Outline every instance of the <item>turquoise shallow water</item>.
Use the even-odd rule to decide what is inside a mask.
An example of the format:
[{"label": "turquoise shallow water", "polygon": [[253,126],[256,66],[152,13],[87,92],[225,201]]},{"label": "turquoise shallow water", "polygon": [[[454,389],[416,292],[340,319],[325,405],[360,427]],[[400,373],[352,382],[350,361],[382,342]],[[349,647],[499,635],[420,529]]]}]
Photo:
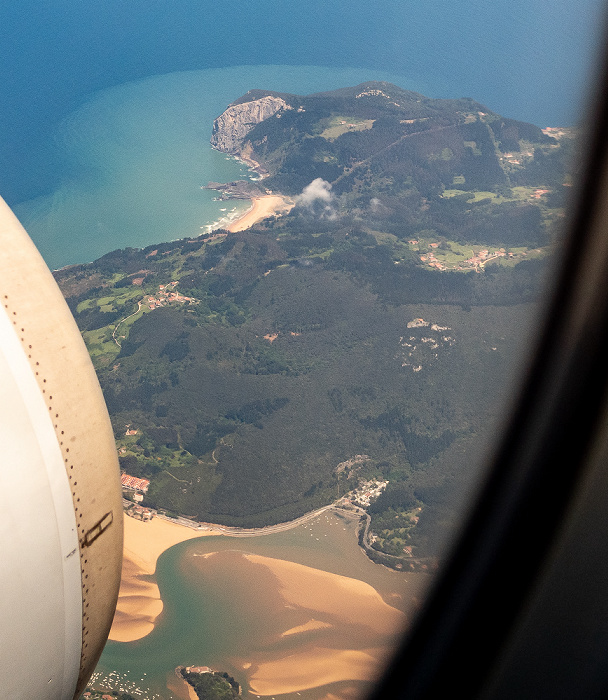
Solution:
[{"label": "turquoise shallow water", "polygon": [[371,79],[389,80],[409,89],[424,91],[424,86],[409,84],[407,78],[377,71],[299,66],[248,66],[174,73],[127,84],[99,92],[61,123],[53,138],[54,165],[63,175],[62,183],[53,193],[18,205],[15,211],[51,268],[90,261],[116,248],[137,247],[199,234],[236,216],[248,208],[248,202],[214,202],[215,193],[200,187],[211,181],[227,181],[251,176],[245,165],[212,149],[209,143],[213,121],[230,103],[250,89],[259,88],[303,94],[352,85]]},{"label": "turquoise shallow water", "polygon": [[[166,687],[177,665],[209,665],[229,672],[247,689],[248,673],[242,662],[268,659],[292,654],[309,644],[334,648],[365,648],[376,643],[388,643],[387,639],[370,639],[365,628],[337,623],[333,629],[281,639],[279,632],[304,623],[312,618],[323,619],[318,613],[285,606],[271,571],[244,560],[243,552],[284,560],[364,581],[374,587],[390,605],[404,611],[409,619],[415,606],[415,600],[428,577],[423,574],[398,573],[372,563],[357,545],[355,523],[333,515],[325,514],[290,531],[252,538],[207,537],[177,545],[163,554],[159,561],[157,577],[165,607],[156,627],[148,637],[133,643],[108,642],[97,671],[107,676],[113,672],[125,684],[130,680],[151,698],[155,694],[164,700],[175,697]],[[283,698],[307,697],[311,700],[318,700],[327,694],[328,685],[320,688],[282,695]],[[339,695],[351,683],[332,684],[331,691]],[[210,552],[218,552],[209,558],[203,556]],[[366,684],[356,683],[361,690]]]}]

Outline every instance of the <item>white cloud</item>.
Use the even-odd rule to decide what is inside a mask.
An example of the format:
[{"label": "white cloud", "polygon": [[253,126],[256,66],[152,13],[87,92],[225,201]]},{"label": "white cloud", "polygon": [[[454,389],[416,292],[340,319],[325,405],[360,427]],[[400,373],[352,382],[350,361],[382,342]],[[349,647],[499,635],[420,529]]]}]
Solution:
[{"label": "white cloud", "polygon": [[301,194],[296,197],[296,205],[310,210],[310,212],[324,218],[334,219],[337,215],[334,209],[333,204],[335,197],[331,191],[332,185],[328,182],[321,178],[317,178],[304,188]]},{"label": "white cloud", "polygon": [[332,201],[333,195],[331,192],[331,184],[321,178],[317,178],[310,183],[297,198],[298,203],[304,206],[308,206],[316,200],[321,200],[328,203]]}]

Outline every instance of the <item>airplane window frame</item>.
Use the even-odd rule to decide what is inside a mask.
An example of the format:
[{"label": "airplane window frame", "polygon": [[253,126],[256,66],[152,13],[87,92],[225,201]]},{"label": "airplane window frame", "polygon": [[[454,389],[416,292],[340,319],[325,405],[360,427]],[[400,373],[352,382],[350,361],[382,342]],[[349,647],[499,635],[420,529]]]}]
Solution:
[{"label": "airplane window frame", "polygon": [[602,415],[605,408],[608,371],[604,350],[608,345],[608,298],[601,293],[608,266],[608,207],[608,145],[605,137],[608,121],[608,60],[599,85],[594,127],[588,150],[588,163],[581,180],[578,204],[572,214],[569,235],[546,319],[518,403],[491,462],[489,474],[468,517],[459,540],[437,578],[421,612],[397,656],[376,690],[375,697],[431,698],[459,690],[471,698],[486,693],[507,643],[546,567],[563,530],[566,515],[579,494],[577,488],[590,468],[590,458],[602,432]]},{"label": "airplane window frame", "polygon": [[[456,688],[467,698],[503,696],[491,688],[505,659],[509,642],[522,626],[537,593],[559,552],[559,543],[574,517],[581,517],[580,492],[585,480],[597,466],[607,432],[603,420],[608,409],[606,348],[608,344],[608,298],[604,286],[608,273],[608,52],[605,48],[597,78],[585,149],[586,154],[553,291],[517,402],[488,467],[488,474],[447,561],[437,577],[410,632],[374,693],[372,698],[401,697],[413,700],[449,696]],[[579,582],[589,603],[598,595],[596,580]],[[548,651],[555,664],[568,664],[557,645]],[[557,697],[537,687],[531,697]],[[605,695],[607,678],[596,678]],[[572,686],[558,697],[572,697]],[[573,669],[570,674],[576,678],[586,671]],[[591,657],[600,649],[590,648]]]}]

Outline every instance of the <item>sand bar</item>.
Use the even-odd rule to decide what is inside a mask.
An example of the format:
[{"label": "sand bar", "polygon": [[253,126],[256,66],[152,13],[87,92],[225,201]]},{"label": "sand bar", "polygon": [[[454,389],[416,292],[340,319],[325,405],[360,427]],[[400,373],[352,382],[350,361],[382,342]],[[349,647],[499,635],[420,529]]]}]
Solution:
[{"label": "sand bar", "polygon": [[140,579],[142,571],[133,560],[124,557],[119,601],[114,619],[110,638],[114,641],[133,641],[149,634],[154,629],[154,622],[163,609],[163,604],[157,587],[154,583]]},{"label": "sand bar", "polygon": [[[277,579],[281,596],[288,606],[315,612],[321,619],[314,618],[305,624],[286,630],[281,636],[316,630],[321,631],[336,626],[343,629],[346,648],[325,647],[318,645],[304,645],[295,652],[291,651],[274,659],[261,659],[256,663],[248,680],[253,693],[266,696],[302,691],[330,683],[345,681],[368,681],[375,678],[392,649],[392,635],[402,632],[406,621],[405,614],[387,604],[372,586],[359,580],[327,572],[292,562],[246,553],[246,558],[253,563],[260,564],[270,569]],[[365,639],[375,638],[377,647],[362,649],[347,648],[357,637],[360,641],[362,627]]]},{"label": "sand bar", "polygon": [[130,517],[124,517],[124,544],[123,571],[116,612],[109,637],[113,641],[128,642],[140,639],[152,631],[156,620],[162,611],[163,605],[157,583],[145,579],[155,573],[157,561],[163,552],[178,543],[207,535],[220,534],[214,531],[199,531],[157,518],[145,523]]},{"label": "sand bar", "polygon": [[300,634],[305,632],[314,630],[330,628],[331,626],[329,623],[313,619],[308,622],[303,624],[289,629],[282,633],[281,636],[284,637],[289,636],[295,634]]},{"label": "sand bar", "polygon": [[245,557],[251,562],[267,566],[279,580],[282,596],[287,603],[300,607],[338,617],[342,621],[347,623],[368,626],[374,633],[387,634],[397,633],[405,627],[406,617],[404,613],[386,603],[378,592],[370,585],[360,580],[331,573],[292,562],[253,554],[246,554]]},{"label": "sand bar", "polygon": [[376,677],[379,671],[379,661],[374,655],[362,650],[339,650],[328,648],[315,648],[294,654],[277,660],[260,664],[249,681],[251,692],[260,695],[276,695],[297,692],[344,680],[369,680]]},{"label": "sand bar", "polygon": [[252,198],[252,206],[245,214],[226,227],[229,232],[236,232],[246,230],[254,224],[266,218],[276,215],[284,214],[290,211],[293,206],[292,202],[281,196],[277,195],[267,195],[260,197]]},{"label": "sand bar", "polygon": [[[407,618],[403,613],[385,602],[375,588],[365,582],[285,560],[254,554],[241,553],[251,563],[266,567],[276,578],[279,594],[287,608],[297,608],[308,614],[301,625],[285,627],[278,639],[290,640],[304,634],[308,641],[295,649],[291,646],[256,658],[256,654],[242,667],[248,671],[248,681],[254,693],[263,696],[302,691],[335,682],[367,681],[376,677],[391,652],[393,636],[403,629]],[[117,610],[110,637],[114,641],[128,642],[143,638],[152,631],[163,606],[158,587],[153,579],[158,559],[163,552],[178,543],[207,535],[224,534],[218,531],[198,531],[157,518],[148,523],[126,517],[125,522],[125,546],[123,575]],[[344,648],[340,642],[335,646],[325,634],[333,635],[336,628],[344,629]],[[192,694],[186,684],[176,683],[175,693],[184,699]],[[213,557],[213,552],[196,555],[203,559]]]}]

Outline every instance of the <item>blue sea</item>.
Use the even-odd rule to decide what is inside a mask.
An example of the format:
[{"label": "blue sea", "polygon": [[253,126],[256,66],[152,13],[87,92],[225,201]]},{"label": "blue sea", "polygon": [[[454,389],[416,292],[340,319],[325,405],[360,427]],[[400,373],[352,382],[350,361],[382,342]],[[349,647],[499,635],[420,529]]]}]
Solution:
[{"label": "blue sea", "polygon": [[22,0],[0,4],[0,25],[3,31],[2,76],[0,83],[0,194],[16,210],[51,267],[87,261],[117,247],[137,246],[198,233],[239,211],[213,200],[213,193],[199,188],[210,180],[226,180],[249,175],[242,165],[210,150],[208,142],[213,118],[248,89],[259,88],[302,93],[331,89],[372,79],[386,80],[433,97],[472,97],[502,115],[543,125],[575,125],[584,114],[601,21],[601,0],[560,0],[532,3],[527,0],[468,0],[459,4],[448,0],[307,0],[306,4],[287,0],[129,0]]},{"label": "blue sea", "polygon": [[399,76],[367,70],[309,67],[247,66],[174,73],[150,78],[101,91],[58,125],[53,136],[56,161],[61,163],[66,176],[53,192],[16,205],[15,212],[52,268],[93,260],[111,250],[127,247],[142,247],[154,243],[195,236],[227,223],[250,207],[247,201],[217,201],[217,192],[200,188],[210,181],[223,182],[256,176],[244,164],[211,148],[210,139],[213,121],[229,104],[252,87],[263,87],[286,92],[310,93],[379,78],[399,82],[406,82]]},{"label": "blue sea", "polygon": [[[385,80],[432,97],[472,97],[497,113],[543,126],[569,126],[584,119],[602,21],[601,0],[305,0],[33,0],[0,1],[0,26],[2,33],[0,96],[0,193],[20,218],[51,268],[90,261],[116,248],[135,247],[199,234],[236,216],[246,204],[215,201],[213,192],[200,188],[210,181],[226,181],[252,175],[243,164],[209,148],[212,120],[246,91],[255,88],[304,94],[356,84],[368,80]],[[190,614],[188,583],[176,568],[189,552],[186,547],[166,553],[159,563],[159,582],[167,607],[154,634],[138,643],[108,645],[99,667],[103,671],[137,672],[166,698],[164,689],[176,663],[205,663],[208,656],[193,653],[208,644],[207,623],[227,634],[226,619],[250,626],[238,642],[257,643],[255,626],[259,621],[236,607],[219,622],[213,610],[204,608],[205,591],[196,600],[196,615]],[[354,533],[335,526],[339,537],[349,535],[349,541],[334,540],[351,565],[369,572],[340,572],[373,582],[368,576],[396,576],[370,563],[358,549]],[[279,558],[286,547],[308,552],[297,538],[318,539],[303,528],[274,536],[274,542],[246,541],[251,550]],[[337,565],[338,557],[325,541],[327,524],[319,524],[319,547],[312,553],[320,568]],[[217,601],[225,581],[247,582],[248,571],[227,570],[226,578],[216,581]],[[229,651],[219,666],[231,669]]]}]

